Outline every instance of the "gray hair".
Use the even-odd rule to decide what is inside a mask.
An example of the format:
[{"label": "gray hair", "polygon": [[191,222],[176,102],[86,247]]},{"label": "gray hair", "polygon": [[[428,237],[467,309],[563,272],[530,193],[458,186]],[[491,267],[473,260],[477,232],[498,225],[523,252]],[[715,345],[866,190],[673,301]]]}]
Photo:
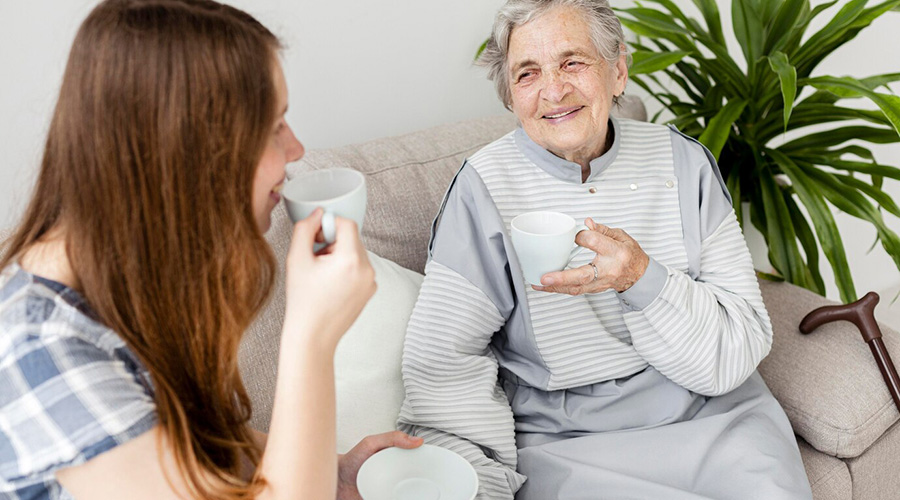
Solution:
[{"label": "gray hair", "polygon": [[[621,23],[609,5],[608,0],[509,0],[497,13],[490,38],[475,64],[488,68],[488,78],[494,82],[498,95],[507,108],[511,108],[511,94],[509,85],[508,62],[509,37],[514,28],[523,25],[556,7],[572,7],[581,12],[588,25],[593,43],[602,58],[614,65],[620,56],[625,40]],[[630,53],[627,63],[630,65]]]}]

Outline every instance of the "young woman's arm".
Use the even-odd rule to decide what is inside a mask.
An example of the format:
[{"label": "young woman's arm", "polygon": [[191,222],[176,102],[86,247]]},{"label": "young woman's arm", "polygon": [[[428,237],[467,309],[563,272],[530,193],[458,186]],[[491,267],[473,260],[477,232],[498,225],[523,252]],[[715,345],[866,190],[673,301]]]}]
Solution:
[{"label": "young woman's arm", "polygon": [[334,499],[337,493],[336,430],[333,359],[337,343],[359,314],[375,290],[374,272],[359,238],[356,223],[339,217],[336,222],[336,241],[324,255],[314,255],[311,249],[321,225],[321,210],[295,225],[287,262],[285,320],[281,340],[279,366],[269,437],[260,470],[269,485],[264,496],[274,498],[286,497],[316,499]]}]

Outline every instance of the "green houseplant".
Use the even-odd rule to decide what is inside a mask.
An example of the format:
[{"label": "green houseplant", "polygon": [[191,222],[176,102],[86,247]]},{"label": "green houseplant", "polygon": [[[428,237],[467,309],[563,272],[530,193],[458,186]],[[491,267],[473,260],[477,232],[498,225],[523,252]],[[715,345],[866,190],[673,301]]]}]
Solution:
[{"label": "green houseplant", "polygon": [[[867,0],[852,0],[836,6],[834,1],[811,7],[809,0],[732,0],[732,26],[743,53],[743,69],[728,52],[716,0],[693,0],[702,15],[702,22],[688,16],[670,0],[644,0],[632,8],[616,9],[624,25],[637,35],[630,77],[675,116],[670,123],[704,143],[717,158],[740,219],[742,200],[750,203],[750,221],[767,240],[769,261],[783,279],[822,294],[826,291],[819,269],[819,244],[830,262],[843,302],[857,299],[843,244],[830,206],[874,225],[881,244],[900,270],[900,238],[884,224],[883,210],[900,217],[900,208],[882,189],[884,178],[900,179],[900,168],[879,164],[865,143],[900,142],[900,97],[891,94],[886,84],[900,79],[900,73],[859,78],[810,75],[821,61],[886,12],[900,8],[900,0],[885,1],[869,7]],[[808,34],[810,22],[825,11],[834,12],[829,22],[818,31]],[[879,110],[858,109],[859,98],[871,101]]]}]

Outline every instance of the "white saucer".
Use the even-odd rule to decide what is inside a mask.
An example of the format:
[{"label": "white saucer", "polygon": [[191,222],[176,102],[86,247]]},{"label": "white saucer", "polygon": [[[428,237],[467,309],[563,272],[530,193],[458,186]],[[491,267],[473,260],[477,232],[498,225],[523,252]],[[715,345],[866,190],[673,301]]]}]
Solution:
[{"label": "white saucer", "polygon": [[473,500],[478,490],[478,479],[475,470],[467,461],[457,454],[444,448],[426,444],[414,449],[388,448],[373,455],[360,468],[357,479],[357,487],[364,500]]}]

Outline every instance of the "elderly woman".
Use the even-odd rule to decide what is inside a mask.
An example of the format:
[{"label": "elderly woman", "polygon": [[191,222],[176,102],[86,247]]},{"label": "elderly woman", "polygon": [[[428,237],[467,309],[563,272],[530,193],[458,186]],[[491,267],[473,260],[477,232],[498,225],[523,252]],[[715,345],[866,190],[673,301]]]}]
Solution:
[{"label": "elderly woman", "polygon": [[[499,13],[482,59],[504,102],[522,126],[469,157],[453,181],[435,224],[424,284],[408,328],[402,369],[407,396],[399,419],[401,429],[458,452],[472,463],[480,476],[480,498],[503,499],[598,498],[685,499],[714,498],[812,498],[789,421],[755,370],[771,346],[772,332],[745,243],[714,159],[700,144],[667,127],[609,117],[627,82],[627,59],[621,26],[605,0],[509,0]],[[519,214],[538,210],[562,211],[590,227],[575,238],[581,248],[565,271],[543,275],[542,286],[527,286],[510,239],[510,221]]]}]

